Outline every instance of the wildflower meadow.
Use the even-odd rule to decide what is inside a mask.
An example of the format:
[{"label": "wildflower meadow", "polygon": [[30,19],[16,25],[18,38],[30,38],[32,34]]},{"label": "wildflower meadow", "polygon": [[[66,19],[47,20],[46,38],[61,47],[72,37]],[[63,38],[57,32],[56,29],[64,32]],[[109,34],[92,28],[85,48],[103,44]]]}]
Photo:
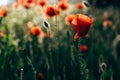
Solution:
[{"label": "wildflower meadow", "polygon": [[119,5],[116,3],[120,1],[118,0],[112,2],[106,2],[110,0],[85,0],[74,0],[34,0],[16,0],[14,3],[0,6],[0,80],[120,80],[120,12]]}]

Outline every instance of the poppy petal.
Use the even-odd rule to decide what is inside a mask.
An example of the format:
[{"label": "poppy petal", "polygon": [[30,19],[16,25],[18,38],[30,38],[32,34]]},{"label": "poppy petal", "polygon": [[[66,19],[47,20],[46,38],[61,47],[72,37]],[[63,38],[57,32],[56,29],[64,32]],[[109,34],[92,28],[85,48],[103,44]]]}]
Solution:
[{"label": "poppy petal", "polygon": [[76,33],[74,37],[74,41],[77,41],[75,40],[79,38],[79,33]]}]

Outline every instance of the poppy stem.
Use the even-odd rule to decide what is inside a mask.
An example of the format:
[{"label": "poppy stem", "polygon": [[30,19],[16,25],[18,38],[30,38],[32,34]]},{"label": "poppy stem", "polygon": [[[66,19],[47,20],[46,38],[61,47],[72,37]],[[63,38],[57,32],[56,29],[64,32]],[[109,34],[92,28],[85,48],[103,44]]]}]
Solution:
[{"label": "poppy stem", "polygon": [[32,72],[33,70],[35,80],[36,80],[36,72],[35,68],[32,63],[31,59],[27,56],[28,63],[32,68]]},{"label": "poppy stem", "polygon": [[[57,22],[57,16],[55,16],[55,24],[56,28],[58,23]],[[54,0],[54,7],[58,7],[56,5],[56,0]],[[56,13],[56,10],[53,11]]]},{"label": "poppy stem", "polygon": [[55,71],[53,61],[52,57],[53,58],[51,50],[51,46],[49,44],[49,52],[50,62],[51,68],[53,72],[53,76],[55,76]]},{"label": "poppy stem", "polygon": [[80,52],[79,48],[81,44],[81,38],[79,38],[78,41],[78,59],[79,63],[78,61],[79,65],[80,75],[80,80],[82,80],[81,77],[82,77],[81,72],[81,50]]},{"label": "poppy stem", "polygon": [[36,71],[34,71],[34,77],[35,79],[33,80],[36,80]]},{"label": "poppy stem", "polygon": [[57,15],[56,17],[56,25],[57,31],[59,31],[58,20]]},{"label": "poppy stem", "polygon": [[20,80],[23,80],[23,68],[21,68],[20,73]]},{"label": "poppy stem", "polygon": [[[84,59],[82,58],[82,54],[80,50],[79,49],[78,58],[79,63],[78,61],[79,65],[80,70],[79,68],[80,72],[80,80],[85,80],[85,73],[86,63]],[[81,40],[83,39],[79,38],[78,43],[78,50],[80,46],[81,44]]]}]

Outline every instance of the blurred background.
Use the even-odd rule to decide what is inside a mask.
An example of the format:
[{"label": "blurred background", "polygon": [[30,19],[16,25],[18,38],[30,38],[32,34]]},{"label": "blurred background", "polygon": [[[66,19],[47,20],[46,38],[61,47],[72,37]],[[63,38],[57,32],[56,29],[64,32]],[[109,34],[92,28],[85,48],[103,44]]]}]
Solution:
[{"label": "blurred background", "polygon": [[[83,1],[87,1],[92,5],[103,8],[107,6],[107,7],[110,6],[115,6],[119,8],[120,7],[119,2],[120,4],[120,0],[68,0],[72,3]],[[5,1],[0,1],[0,5],[8,4],[11,3],[18,1],[16,0],[3,0]],[[54,0],[57,1],[61,1],[59,0]],[[53,0],[49,0],[47,1],[51,1]]]},{"label": "blurred background", "polygon": [[[120,0],[1,0],[0,3],[0,80],[120,80],[120,4],[119,6]],[[76,32],[71,24],[72,18],[77,14],[82,14],[88,16],[90,19],[94,17],[94,21],[91,26],[89,32],[85,36],[74,41],[74,37]],[[53,7],[48,9],[49,5]],[[86,21],[85,17],[84,18]]]}]

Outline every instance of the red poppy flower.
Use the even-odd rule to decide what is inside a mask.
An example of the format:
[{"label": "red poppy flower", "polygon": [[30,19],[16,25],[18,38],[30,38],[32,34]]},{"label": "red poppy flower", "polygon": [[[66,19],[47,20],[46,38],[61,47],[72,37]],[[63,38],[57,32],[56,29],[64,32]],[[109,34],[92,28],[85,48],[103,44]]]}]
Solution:
[{"label": "red poppy flower", "polygon": [[69,6],[68,2],[63,0],[64,1],[60,1],[58,4],[58,7],[63,10],[67,10],[69,7]]},{"label": "red poppy flower", "polygon": [[6,7],[4,7],[0,9],[0,17],[5,17],[6,16],[8,11]]},{"label": "red poppy flower", "polygon": [[30,4],[34,4],[36,0],[26,0],[24,1]]},{"label": "red poppy flower", "polygon": [[38,75],[40,79],[44,79],[44,74],[42,73],[38,73]]},{"label": "red poppy flower", "polygon": [[27,9],[28,9],[35,4],[35,0],[26,0],[23,2],[23,6]]},{"label": "red poppy flower", "polygon": [[88,49],[89,48],[85,45],[80,45],[80,48],[79,48],[81,52],[86,52]]},{"label": "red poppy flower", "polygon": [[113,25],[111,24],[113,23],[109,20],[106,20],[103,22],[103,26],[106,27]]},{"label": "red poppy flower", "polygon": [[3,37],[4,33],[3,35],[3,32],[0,31],[0,38]]},{"label": "red poppy flower", "polygon": [[83,9],[84,8],[84,4],[82,3],[77,3],[76,6],[78,9]]},{"label": "red poppy flower", "polygon": [[40,36],[42,32],[41,28],[37,26],[38,27],[35,27],[31,28],[31,34],[35,36]]},{"label": "red poppy flower", "polygon": [[68,14],[65,19],[66,24],[71,24],[71,23],[75,16],[70,14]]},{"label": "red poppy flower", "polygon": [[55,7],[56,6],[47,6],[46,10],[45,11],[46,17],[49,18],[51,17],[60,15],[60,9]]},{"label": "red poppy flower", "polygon": [[76,33],[74,37],[74,40],[78,39],[77,38],[85,36],[88,32],[89,31],[92,24],[94,20],[93,18],[89,18],[88,16],[81,14],[76,14],[75,17],[72,22],[73,28],[75,29]]},{"label": "red poppy flower", "polygon": [[43,7],[48,5],[48,4],[47,0],[38,0],[37,3],[39,5]]}]

